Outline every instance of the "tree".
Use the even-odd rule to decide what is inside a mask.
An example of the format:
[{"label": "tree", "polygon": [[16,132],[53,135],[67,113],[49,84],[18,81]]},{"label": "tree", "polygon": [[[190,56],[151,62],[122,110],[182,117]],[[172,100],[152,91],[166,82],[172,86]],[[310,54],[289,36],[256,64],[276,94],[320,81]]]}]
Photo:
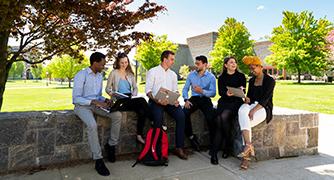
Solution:
[{"label": "tree", "polygon": [[217,73],[221,72],[223,67],[223,59],[228,56],[233,56],[237,59],[238,63],[239,69],[245,73],[249,73],[248,67],[241,62],[242,58],[247,55],[254,55],[253,46],[254,41],[250,39],[250,34],[248,30],[245,26],[243,22],[237,22],[237,20],[233,18],[227,18],[224,23],[220,28],[218,32],[218,37],[214,46],[214,48],[210,53],[211,58],[210,59],[212,66],[214,72]]},{"label": "tree", "polygon": [[302,72],[307,72],[318,75],[325,70],[328,65],[329,61],[328,62],[329,51],[326,39],[327,34],[333,27],[331,23],[325,18],[315,19],[312,12],[304,11],[300,13],[296,13],[284,10],[283,15],[282,25],[279,26],[273,29],[271,41],[274,43],[270,48],[273,54],[266,58],[267,62],[279,68],[283,68],[290,72],[298,74],[298,83],[301,83],[300,77]]},{"label": "tree", "polygon": [[[129,10],[127,6],[133,0],[86,0],[74,1],[54,0],[50,1],[40,0],[29,1],[25,0],[2,0],[0,3],[0,110],[1,110],[3,99],[3,95],[8,76],[9,71],[13,63],[17,61],[24,61],[31,64],[36,64],[51,59],[54,55],[63,54],[68,54],[74,57],[78,55],[80,50],[107,48],[109,58],[118,51],[122,51],[129,52],[132,48],[138,44],[140,39],[145,39],[149,37],[148,33],[133,31],[133,28],[142,21],[156,16],[158,12],[164,11],[165,8],[147,0],[136,10]],[[19,44],[18,50],[13,51],[8,45],[9,38],[16,39]],[[77,49],[71,48],[77,45]],[[27,56],[34,57],[28,59]]]},{"label": "tree", "polygon": [[55,56],[52,60],[50,64],[48,66],[48,70],[52,77],[55,78],[63,79],[67,79],[69,83],[69,87],[71,87],[71,80],[73,79],[77,72],[78,72],[84,68],[89,66],[89,61],[87,57],[84,57],[84,59],[82,62],[80,58],[74,58],[68,55],[63,55],[61,56]]},{"label": "tree", "polygon": [[9,72],[9,77],[12,77],[13,81],[16,78],[21,78],[24,71],[24,63],[22,62],[17,62],[13,63],[11,68]]},{"label": "tree", "polygon": [[33,64],[31,71],[32,69],[33,78],[36,79],[34,80],[41,79],[42,70],[43,68],[41,64],[36,64],[34,66]]},{"label": "tree", "polygon": [[160,57],[162,52],[166,50],[170,50],[174,52],[176,52],[178,47],[178,45],[172,42],[167,39],[167,35],[163,35],[161,36],[154,36],[151,38],[147,40],[142,42],[138,45],[136,50],[135,59],[141,63],[146,70],[148,70],[153,67],[159,65],[161,62]]},{"label": "tree", "polygon": [[179,73],[182,79],[186,79],[188,76],[190,72],[189,66],[185,65],[182,65],[180,68]]}]

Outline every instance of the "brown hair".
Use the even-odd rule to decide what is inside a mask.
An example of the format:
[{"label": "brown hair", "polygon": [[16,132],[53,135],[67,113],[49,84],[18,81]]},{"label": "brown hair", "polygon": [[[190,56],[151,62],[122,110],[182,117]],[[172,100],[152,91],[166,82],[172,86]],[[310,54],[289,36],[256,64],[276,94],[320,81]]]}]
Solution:
[{"label": "brown hair", "polygon": [[116,69],[120,69],[120,65],[119,64],[121,59],[123,58],[127,58],[128,64],[127,69],[126,67],[126,72],[131,74],[134,75],[134,73],[131,67],[131,66],[128,56],[124,53],[118,53],[116,59],[116,60],[113,65],[113,68]]}]

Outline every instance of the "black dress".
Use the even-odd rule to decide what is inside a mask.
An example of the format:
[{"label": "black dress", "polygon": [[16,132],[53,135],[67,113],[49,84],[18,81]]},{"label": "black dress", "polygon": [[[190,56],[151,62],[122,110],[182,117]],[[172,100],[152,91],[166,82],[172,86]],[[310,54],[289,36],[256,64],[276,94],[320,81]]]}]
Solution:
[{"label": "black dress", "polygon": [[239,108],[243,103],[243,102],[242,98],[237,97],[233,96],[227,96],[226,91],[227,93],[227,90],[226,86],[228,86],[238,88],[242,85],[245,89],[246,87],[246,79],[244,74],[237,71],[235,73],[231,75],[225,72],[221,75],[219,76],[218,81],[218,86],[219,94],[221,97],[218,101],[217,113],[219,114],[223,112],[224,109],[228,109],[235,113],[237,113]]},{"label": "black dress", "polygon": [[235,123],[238,122],[235,118],[238,112],[239,107],[243,104],[243,99],[238,97],[232,96],[227,96],[226,91],[227,93],[227,86],[238,88],[242,86],[245,88],[246,86],[246,80],[245,75],[237,71],[231,75],[226,73],[226,72],[219,76],[218,81],[219,94],[221,97],[218,102],[217,112],[217,116],[215,119],[215,135],[212,148],[215,157],[222,144],[223,150],[223,158],[227,157],[232,151],[232,131],[235,127]]}]

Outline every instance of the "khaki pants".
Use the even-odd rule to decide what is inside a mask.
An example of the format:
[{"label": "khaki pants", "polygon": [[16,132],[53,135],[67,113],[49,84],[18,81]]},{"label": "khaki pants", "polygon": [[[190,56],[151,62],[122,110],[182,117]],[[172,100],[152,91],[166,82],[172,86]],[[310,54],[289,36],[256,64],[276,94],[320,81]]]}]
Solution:
[{"label": "khaki pants", "polygon": [[121,112],[117,111],[115,112],[109,113],[97,107],[90,105],[89,106],[75,105],[74,112],[86,125],[87,127],[88,137],[88,141],[91,151],[93,154],[93,158],[94,160],[99,159],[103,158],[102,157],[101,147],[99,142],[97,128],[97,124],[93,114],[97,114],[97,115],[109,118],[111,120],[111,124],[110,137],[107,143],[111,146],[117,145],[119,140],[119,136],[121,124],[122,115]]}]

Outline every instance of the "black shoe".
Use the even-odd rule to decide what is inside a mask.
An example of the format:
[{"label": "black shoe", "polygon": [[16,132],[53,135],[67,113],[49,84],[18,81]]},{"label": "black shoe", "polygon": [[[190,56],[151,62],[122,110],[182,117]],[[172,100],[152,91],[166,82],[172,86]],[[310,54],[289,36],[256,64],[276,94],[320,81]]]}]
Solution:
[{"label": "black shoe", "polygon": [[199,152],[200,150],[200,145],[198,139],[196,135],[195,136],[194,134],[192,139],[189,138],[189,139],[191,143],[191,145],[194,150]]},{"label": "black shoe", "polygon": [[211,157],[211,164],[216,165],[218,165],[218,160],[217,153],[212,153],[213,155]]},{"label": "black shoe", "polygon": [[105,146],[106,154],[107,152],[107,157],[108,161],[112,163],[116,161],[115,154],[115,146],[111,146],[107,143]]},{"label": "black shoe", "polygon": [[95,163],[95,168],[98,173],[99,174],[103,176],[109,176],[110,174],[110,173],[107,167],[106,167],[104,162],[103,159],[97,159]]}]

